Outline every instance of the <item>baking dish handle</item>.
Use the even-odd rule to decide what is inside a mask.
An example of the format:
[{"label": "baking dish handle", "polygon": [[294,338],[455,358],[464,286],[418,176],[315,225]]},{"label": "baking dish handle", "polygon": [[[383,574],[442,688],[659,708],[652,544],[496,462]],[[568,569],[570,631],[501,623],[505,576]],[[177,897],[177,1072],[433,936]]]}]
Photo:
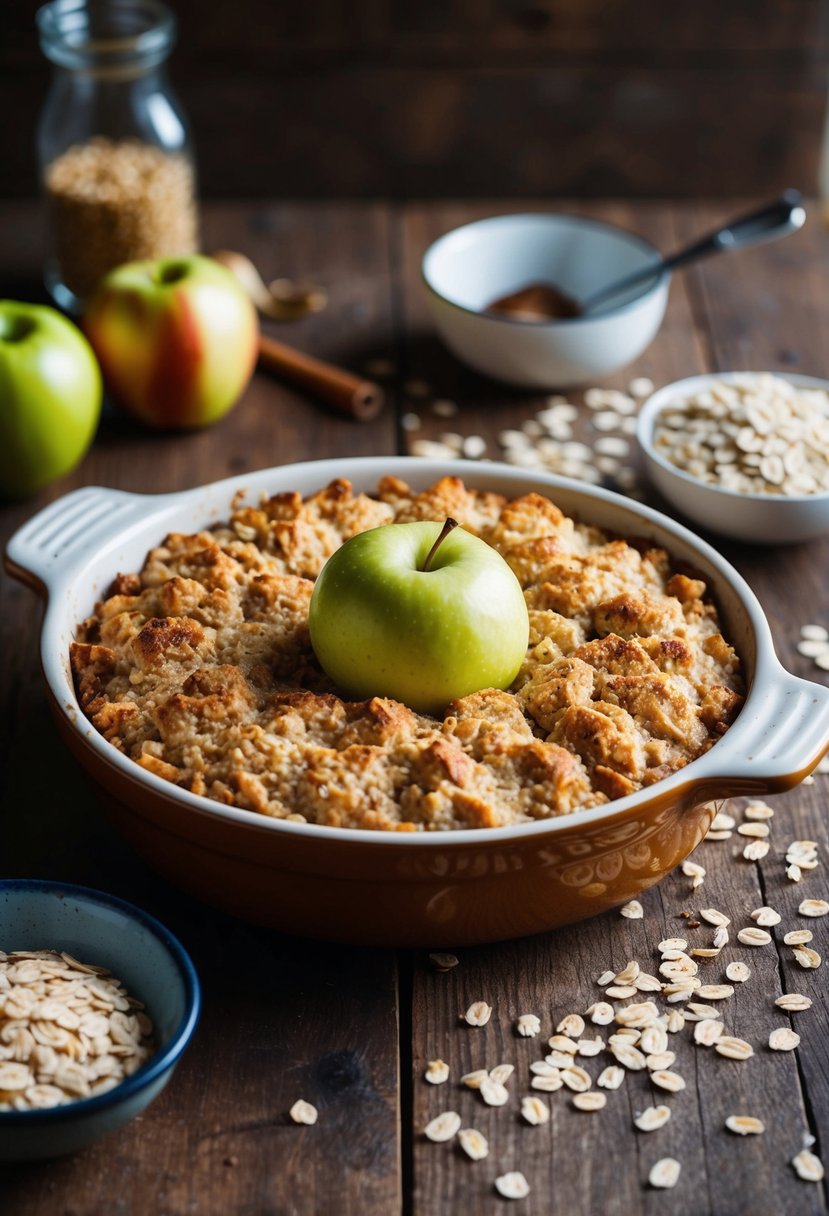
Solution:
[{"label": "baking dish handle", "polygon": [[711,765],[709,776],[725,786],[731,784],[769,793],[781,792],[797,785],[806,777],[829,748],[829,687],[793,676],[778,665],[767,682],[768,693],[761,699],[754,697],[742,710],[734,729],[739,725],[740,755],[728,760],[717,759],[717,748],[713,748],[704,759]]},{"label": "baking dish handle", "polygon": [[105,535],[112,535],[114,526],[118,531],[145,516],[150,501],[148,497],[97,486],[89,486],[77,490],[50,504],[21,527],[8,541],[3,561],[9,574],[43,594],[72,572],[88,553],[94,551]]}]

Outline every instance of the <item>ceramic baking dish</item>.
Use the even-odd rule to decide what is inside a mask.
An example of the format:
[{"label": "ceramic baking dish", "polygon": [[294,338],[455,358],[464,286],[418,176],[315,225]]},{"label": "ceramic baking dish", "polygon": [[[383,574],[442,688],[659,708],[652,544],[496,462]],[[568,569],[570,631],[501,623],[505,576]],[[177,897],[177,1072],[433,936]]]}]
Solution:
[{"label": "ceramic baking dish", "polygon": [[[9,572],[47,597],[40,654],[48,692],[63,738],[99,786],[106,814],[148,864],[188,893],[237,915],[293,933],[364,944],[422,946],[483,942],[529,934],[585,918],[637,896],[683,860],[703,838],[713,815],[712,800],[738,794],[759,794],[792,788],[810,772],[829,745],[829,688],[791,676],[779,664],[761,606],[743,579],[713,548],[667,517],[608,491],[499,464],[417,460],[402,457],[323,461],[265,470],[175,494],[145,497],[92,486],[76,491],[47,507],[14,535],[5,554]],[[254,503],[262,492],[317,491],[335,477],[349,477],[356,489],[371,492],[387,473],[422,489],[443,475],[460,475],[470,485],[514,496],[535,490],[552,498],[567,513],[627,536],[648,537],[702,572],[717,597],[725,632],[743,659],[749,689],[745,705],[730,730],[702,757],[659,783],[609,804],[558,818],[503,828],[396,834],[278,821],[191,794],[141,769],[104,740],[80,712],[69,669],[68,650],[76,628],[117,573],[140,569],[147,550],[171,531],[199,530],[227,517],[232,496],[242,491]]]}]

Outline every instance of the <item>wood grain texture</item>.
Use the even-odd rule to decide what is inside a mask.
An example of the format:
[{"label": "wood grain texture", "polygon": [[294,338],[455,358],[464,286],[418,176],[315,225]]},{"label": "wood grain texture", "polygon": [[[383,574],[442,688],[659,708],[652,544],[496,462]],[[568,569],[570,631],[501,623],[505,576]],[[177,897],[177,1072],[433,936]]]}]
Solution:
[{"label": "wood grain texture", "polygon": [[[435,975],[424,956],[326,947],[260,931],[193,903],[157,879],[131,855],[97,812],[94,792],[60,745],[48,717],[37,660],[39,622],[30,593],[0,574],[0,873],[66,878],[117,892],[162,917],[191,949],[205,986],[205,1013],[198,1035],[166,1092],[139,1121],[74,1158],[4,1171],[2,1216],[184,1213],[376,1216],[451,1216],[502,1211],[492,1180],[507,1169],[522,1169],[533,1188],[521,1212],[603,1216],[827,1216],[826,1188],[799,1181],[788,1163],[808,1133],[817,1136],[816,1152],[829,1159],[829,1047],[826,1040],[829,920],[806,921],[796,911],[804,897],[827,897],[827,776],[773,801],[772,850],[760,865],[741,859],[742,837],[701,845],[694,857],[708,872],[698,892],[680,871],[644,896],[645,919],[628,922],[615,913],[539,938],[461,952],[457,970]],[[419,257],[432,238],[463,221],[510,209],[502,199],[475,204],[222,204],[205,211],[205,246],[241,248],[265,273],[317,278],[332,300],[325,313],[273,332],[302,349],[361,371],[378,356],[396,365],[384,383],[391,402],[378,420],[362,426],[330,415],[269,377],[257,375],[238,409],[213,431],[188,437],[154,437],[109,416],[93,451],[77,473],[30,502],[2,507],[1,540],[39,507],[74,485],[100,482],[137,490],[177,488],[271,463],[340,456],[346,476],[349,456],[405,451],[406,435],[481,434],[499,457],[498,431],[530,418],[546,398],[488,382],[464,370],[435,339],[419,279]],[[692,1043],[688,1029],[670,1041],[687,1090],[665,1095],[636,1072],[596,1115],[573,1110],[569,1090],[549,1095],[551,1124],[529,1128],[517,1115],[529,1072],[559,1019],[601,998],[595,976],[632,958],[656,972],[655,943],[668,934],[705,946],[714,930],[680,915],[715,906],[731,917],[731,940],[720,958],[700,967],[704,981],[720,981],[727,961],[744,957],[754,974],[722,1007],[727,1030],[755,1043],[755,1058],[740,1064]],[[659,338],[636,364],[606,382],[622,388],[635,373],[660,383],[709,368],[768,367],[827,375],[829,234],[812,221],[787,243],[709,262],[676,278]],[[829,541],[785,548],[749,547],[714,541],[747,577],[767,612],[783,663],[805,678],[828,679],[795,650],[801,623],[829,623]],[[623,202],[564,205],[635,229],[665,250],[746,204],[740,199],[678,206]],[[37,217],[29,205],[0,205],[0,273],[15,295],[36,296],[39,253]],[[474,1164],[453,1144],[433,1145],[421,1137],[424,1124],[441,1109],[454,1109],[490,1139],[490,1156]],[[506,1061],[516,1064],[508,1106],[495,1110],[457,1084],[463,1071]],[[783,915],[772,945],[754,949],[735,942],[752,909],[767,902]],[[796,885],[785,879],[783,855],[794,837],[819,841],[822,864]],[[784,931],[806,926],[826,961],[818,971],[802,971],[782,942]],[[667,1196],[645,1184],[651,1163],[667,1154],[683,1163],[679,1185]],[[672,1121],[654,1134],[634,1130],[634,1113],[659,1101],[673,1108]],[[756,1113],[767,1123],[764,1137],[740,1139],[723,1130],[731,1113]],[[772,1053],[765,1046],[771,1029],[785,1024],[803,1036],[797,1053]],[[316,1128],[293,1127],[285,1112],[300,1095],[321,1109]],[[478,1030],[461,1025],[458,1014],[478,998],[494,1005],[491,1023]],[[781,991],[803,991],[815,1002],[808,1012],[783,1015],[772,1003]],[[451,1080],[434,1088],[421,1079],[426,1063],[438,1055],[451,1063]],[[540,1015],[543,1036],[520,1040],[512,1027],[522,1011]],[[430,410],[434,397],[457,401],[458,416],[442,420]],[[400,417],[416,410],[421,431],[402,433]],[[606,1061],[599,1057],[583,1061],[594,1079]],[[585,410],[576,433],[595,439]],[[515,210],[550,205],[523,201]]]},{"label": "wood grain texture", "polygon": [[[330,0],[308,7],[272,4],[272,0],[177,0],[180,39],[172,60],[172,78],[193,125],[203,192],[208,196],[427,197],[547,194],[700,196],[769,191],[792,184],[814,189],[825,106],[827,23],[822,0],[733,0],[680,7],[653,0],[452,0],[406,5],[390,0]],[[0,45],[0,107],[16,118],[0,130],[0,171],[5,195],[26,196],[36,189],[33,134],[50,75],[36,43],[32,0],[12,0],[4,7],[5,36]]]}]

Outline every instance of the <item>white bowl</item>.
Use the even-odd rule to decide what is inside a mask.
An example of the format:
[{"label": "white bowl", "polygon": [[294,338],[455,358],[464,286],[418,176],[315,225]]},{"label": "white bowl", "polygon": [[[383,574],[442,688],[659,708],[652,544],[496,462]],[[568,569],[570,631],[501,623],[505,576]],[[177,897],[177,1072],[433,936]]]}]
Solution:
[{"label": "white bowl", "polygon": [[[744,494],[707,483],[671,463],[654,447],[653,434],[657,416],[671,404],[682,401],[706,389],[715,381],[732,383],[758,373],[739,372],[704,374],[683,379],[661,388],[645,402],[638,417],[637,436],[649,477],[664,497],[687,517],[713,532],[739,540],[760,544],[805,542],[829,531],[829,492],[795,496]],[[829,380],[774,372],[775,376],[801,388],[829,391]]]},{"label": "white bowl", "polygon": [[519,386],[546,389],[567,387],[598,379],[632,362],[644,351],[658,331],[667,304],[670,276],[666,273],[614,300],[611,306],[591,316],[566,320],[531,322],[485,313],[485,308],[495,300],[535,281],[550,281],[578,300],[660,258],[657,250],[640,237],[603,222],[566,215],[546,214],[517,214],[492,217],[457,228],[435,241],[424,254],[422,272],[437,328],[452,352],[476,371]]}]

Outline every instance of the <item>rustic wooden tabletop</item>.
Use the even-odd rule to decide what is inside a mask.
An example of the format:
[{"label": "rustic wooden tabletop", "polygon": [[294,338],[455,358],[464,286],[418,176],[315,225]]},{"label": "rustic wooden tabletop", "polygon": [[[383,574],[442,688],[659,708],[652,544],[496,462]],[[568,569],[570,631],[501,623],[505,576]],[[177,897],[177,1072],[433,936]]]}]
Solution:
[{"label": "rustic wooden tabletop", "polygon": [[[789,929],[811,927],[818,950],[829,954],[828,920],[805,921],[796,911],[803,897],[829,897],[824,862],[795,885],[784,876],[787,842],[807,838],[829,851],[828,775],[772,800],[771,850],[759,864],[742,860],[743,836],[701,845],[693,859],[707,871],[701,888],[679,870],[643,897],[644,918],[627,920],[615,913],[535,939],[460,951],[457,968],[437,974],[425,954],[336,947],[267,933],[196,904],[154,876],[114,834],[96,806],[96,795],[59,742],[49,717],[38,665],[39,608],[30,592],[0,575],[0,874],[68,879],[121,894],[168,922],[191,951],[204,984],[204,1013],[196,1038],[169,1087],[145,1115],[73,1158],[4,1168],[0,1206],[4,1214],[193,1213],[444,1216],[502,1210],[493,1179],[509,1170],[522,1170],[532,1189],[515,1209],[536,1216],[634,1216],[667,1211],[678,1216],[810,1216],[828,1211],[825,1185],[799,1179],[789,1162],[813,1135],[813,1152],[829,1151],[829,1049],[826,968],[802,971],[781,939]],[[498,457],[498,432],[531,419],[545,398],[505,389],[467,373],[441,348],[432,331],[419,281],[419,257],[430,239],[460,222],[507,208],[491,205],[278,204],[212,205],[204,216],[204,247],[242,249],[266,272],[315,278],[329,289],[328,310],[278,332],[283,340],[358,370],[379,359],[392,365],[385,411],[371,424],[340,419],[260,373],[234,413],[213,430],[187,437],[159,437],[107,416],[94,448],[77,472],[36,499],[3,508],[0,542],[47,501],[78,485],[96,483],[139,491],[179,489],[245,470],[319,457],[349,457],[406,451],[412,440],[450,431],[485,438],[489,457]],[[528,1065],[565,1013],[582,1012],[599,998],[598,973],[636,959],[645,971],[659,968],[658,941],[677,934],[707,946],[714,930],[695,915],[703,907],[719,908],[732,920],[731,942],[704,975],[720,982],[726,962],[745,959],[753,974],[722,1007],[727,1031],[755,1044],[754,1058],[741,1063],[694,1044],[690,1026],[670,1039],[686,1090],[666,1095],[636,1071],[597,1114],[574,1110],[569,1089],[550,1095],[551,1120],[533,1128],[519,1116],[520,1098],[530,1092]],[[829,375],[829,236],[816,219],[786,242],[700,266],[675,279],[663,330],[638,364],[607,383],[622,388],[635,373],[662,383],[704,370],[755,368]],[[714,542],[750,581],[768,614],[783,663],[805,678],[828,679],[795,649],[803,623],[829,624],[829,541],[779,549]],[[740,205],[597,204],[572,208],[638,230],[665,250]],[[4,296],[38,297],[39,231],[34,209],[17,203],[0,207],[0,271]],[[447,1107],[488,1137],[489,1157],[473,1163],[453,1145],[429,1143],[421,1129]],[[504,1062],[516,1064],[508,1105],[494,1109],[457,1083],[463,1072]],[[735,943],[736,931],[761,904],[782,914],[772,944],[757,949]],[[653,1162],[670,1155],[682,1164],[679,1182],[672,1191],[654,1190],[646,1181]],[[654,1133],[635,1130],[634,1114],[661,1101],[672,1107],[671,1121]],[[491,1022],[476,1031],[459,1024],[459,1013],[480,998],[493,1006]],[[753,1114],[765,1123],[765,1135],[740,1137],[724,1129],[731,1114]],[[768,1050],[769,1031],[791,1025],[802,1038],[794,1053]],[[286,1113],[299,1096],[320,1108],[316,1126],[294,1126]],[[772,1003],[784,991],[805,993],[812,1009],[788,1016]],[[424,1068],[436,1056],[450,1062],[452,1079],[441,1087],[423,1082]],[[541,1017],[542,1038],[517,1038],[514,1022],[525,1011]],[[434,398],[455,401],[460,411],[449,420],[432,412]],[[596,439],[585,410],[578,437]],[[406,414],[419,416],[420,430],[403,429]],[[601,1059],[584,1062],[597,1075]]]}]

